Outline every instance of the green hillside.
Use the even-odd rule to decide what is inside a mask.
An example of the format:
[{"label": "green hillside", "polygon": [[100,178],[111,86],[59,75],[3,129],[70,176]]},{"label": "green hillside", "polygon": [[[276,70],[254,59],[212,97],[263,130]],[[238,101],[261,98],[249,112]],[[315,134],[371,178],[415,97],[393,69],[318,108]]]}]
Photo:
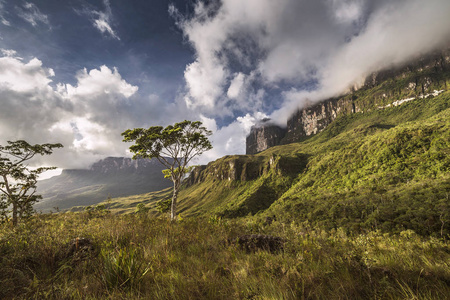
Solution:
[{"label": "green hillside", "polygon": [[[227,156],[195,169],[185,181],[179,196],[179,219],[174,223],[160,210],[171,197],[171,188],[150,193],[111,199],[93,207],[75,207],[70,211],[53,214],[37,214],[13,229],[8,223],[0,224],[0,298],[5,299],[449,299],[450,289],[450,90],[435,97],[417,98],[398,106],[387,106],[395,101],[420,94],[420,90],[405,88],[418,73],[410,73],[395,79],[389,78],[374,87],[367,87],[343,97],[352,97],[364,111],[340,116],[323,131],[300,142],[273,147],[256,155],[239,155]],[[426,75],[433,79],[425,92],[447,89],[449,76],[445,73]],[[276,249],[256,245],[256,239],[279,240]],[[250,236],[250,244],[240,243]]]},{"label": "green hillside", "polygon": [[[186,184],[180,195],[179,210],[183,216],[217,216],[230,218],[251,216],[262,221],[268,216],[288,222],[294,220],[329,229],[341,227],[347,230],[369,230],[376,229],[398,232],[409,228],[421,234],[433,234],[439,236],[450,233],[450,107],[450,92],[445,92],[437,96],[414,100],[395,107],[376,109],[340,117],[321,133],[302,142],[274,147],[256,155],[227,156],[210,163],[200,174],[201,179],[194,184]],[[147,204],[152,214],[157,214],[156,203],[162,199],[169,199],[171,191],[167,191],[128,198],[111,199],[110,205],[113,210],[117,207],[117,212],[133,212],[139,203]],[[374,96],[367,90],[361,90],[359,96],[362,102]],[[371,91],[378,92],[379,86]]]}]

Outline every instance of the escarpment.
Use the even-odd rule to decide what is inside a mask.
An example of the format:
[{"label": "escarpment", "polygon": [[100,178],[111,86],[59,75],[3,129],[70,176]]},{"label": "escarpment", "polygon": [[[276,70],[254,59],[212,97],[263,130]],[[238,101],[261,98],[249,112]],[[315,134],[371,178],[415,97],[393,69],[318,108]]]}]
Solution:
[{"label": "escarpment", "polygon": [[321,132],[338,117],[343,115],[363,112],[387,107],[391,104],[402,103],[402,99],[422,98],[428,94],[432,94],[442,90],[446,90],[450,76],[450,48],[419,58],[401,67],[374,73],[368,76],[362,86],[358,89],[354,89],[348,94],[306,106],[296,111],[288,120],[285,129],[273,124],[267,119],[263,122],[252,127],[251,131],[246,140],[246,154],[255,154],[274,146],[298,142],[305,138]]},{"label": "escarpment", "polygon": [[290,176],[297,173],[305,168],[307,163],[308,157],[304,154],[297,154],[294,156],[283,156],[273,155],[269,157],[256,157],[245,155],[226,156],[218,160],[212,162],[207,165],[198,166],[193,169],[188,178],[185,179],[184,184],[188,187],[208,180],[215,181],[236,181],[245,182],[255,180],[272,171],[279,176]]}]

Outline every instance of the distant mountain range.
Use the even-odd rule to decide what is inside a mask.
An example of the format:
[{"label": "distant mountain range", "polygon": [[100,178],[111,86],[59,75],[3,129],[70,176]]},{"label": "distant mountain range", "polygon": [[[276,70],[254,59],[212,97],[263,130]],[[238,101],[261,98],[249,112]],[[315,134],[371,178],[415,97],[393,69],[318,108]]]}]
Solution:
[{"label": "distant mountain range", "polygon": [[146,159],[133,160],[129,158],[119,157],[109,157],[95,163],[88,169],[70,169],[64,170],[60,175],[44,180],[38,182],[38,194],[42,195],[43,199],[34,206],[37,211],[47,212],[58,209],[63,210],[68,209],[74,206],[84,206],[96,204],[109,198],[127,196],[157,191],[172,186],[172,182],[164,178],[162,171],[164,167],[158,160],[154,159],[150,160]]}]

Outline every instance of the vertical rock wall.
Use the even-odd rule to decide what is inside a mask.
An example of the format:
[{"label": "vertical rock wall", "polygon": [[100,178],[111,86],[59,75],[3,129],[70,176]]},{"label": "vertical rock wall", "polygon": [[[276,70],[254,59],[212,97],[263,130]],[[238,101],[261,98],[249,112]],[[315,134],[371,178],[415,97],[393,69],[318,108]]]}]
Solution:
[{"label": "vertical rock wall", "polygon": [[246,139],[246,154],[255,154],[259,152],[263,151],[269,148],[280,144],[286,133],[286,129],[280,127],[272,124],[268,125],[263,124],[261,125],[253,126],[250,133]]},{"label": "vertical rock wall", "polygon": [[297,111],[288,121],[287,126],[287,132],[285,137],[282,141],[283,144],[295,142],[299,140],[303,137],[319,133],[326,128],[329,124],[335,120],[338,115],[353,113],[360,110],[356,108],[356,104],[350,99],[343,98],[341,99],[331,99]]}]

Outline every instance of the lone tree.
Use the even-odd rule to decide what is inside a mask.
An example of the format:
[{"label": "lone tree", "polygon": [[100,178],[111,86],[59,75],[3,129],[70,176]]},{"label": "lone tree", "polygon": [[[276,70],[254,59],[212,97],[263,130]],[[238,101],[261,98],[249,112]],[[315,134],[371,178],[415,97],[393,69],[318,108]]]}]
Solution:
[{"label": "lone tree", "polygon": [[130,151],[134,153],[133,159],[142,158],[157,158],[167,169],[163,171],[166,178],[170,178],[173,182],[174,186],[171,207],[171,220],[176,220],[176,212],[177,198],[183,176],[192,169],[188,165],[193,158],[200,155],[206,151],[212,149],[212,145],[208,139],[212,132],[203,127],[200,121],[193,122],[185,120],[185,121],[171,125],[164,128],[160,126],[154,126],[147,129],[140,128],[130,129],[122,133],[124,142],[136,142],[130,147]]},{"label": "lone tree", "polygon": [[41,144],[31,145],[23,140],[9,141],[7,146],[0,146],[0,216],[6,217],[8,213],[8,207],[12,207],[12,221],[14,226],[18,224],[18,219],[30,215],[33,211],[32,205],[43,197],[36,195],[36,187],[38,175],[48,170],[55,169],[55,167],[42,167],[35,169],[29,168],[25,163],[37,155],[47,155],[51,154],[54,148],[59,148],[64,147],[60,144]]}]

